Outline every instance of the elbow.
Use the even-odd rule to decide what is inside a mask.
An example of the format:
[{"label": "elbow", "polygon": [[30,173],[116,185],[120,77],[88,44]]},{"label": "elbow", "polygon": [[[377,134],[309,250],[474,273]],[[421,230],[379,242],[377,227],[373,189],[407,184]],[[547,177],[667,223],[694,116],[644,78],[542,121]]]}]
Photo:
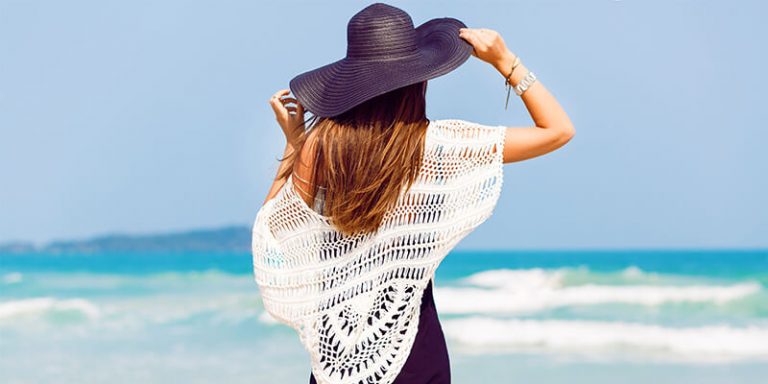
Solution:
[{"label": "elbow", "polygon": [[569,125],[564,126],[561,130],[560,140],[562,144],[563,145],[569,142],[575,135],[575,129],[573,125],[571,124],[567,124]]}]

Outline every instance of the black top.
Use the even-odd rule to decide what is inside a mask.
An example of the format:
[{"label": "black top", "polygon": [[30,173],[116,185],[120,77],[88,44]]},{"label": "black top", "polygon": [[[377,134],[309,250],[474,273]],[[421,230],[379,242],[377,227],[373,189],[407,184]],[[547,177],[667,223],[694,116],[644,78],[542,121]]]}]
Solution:
[{"label": "black top", "polygon": [[[418,330],[408,358],[393,384],[450,384],[450,369],[448,353],[445,338],[438,317],[433,298],[433,283],[432,278],[426,287],[422,298]],[[317,384],[311,370],[309,384]]]}]

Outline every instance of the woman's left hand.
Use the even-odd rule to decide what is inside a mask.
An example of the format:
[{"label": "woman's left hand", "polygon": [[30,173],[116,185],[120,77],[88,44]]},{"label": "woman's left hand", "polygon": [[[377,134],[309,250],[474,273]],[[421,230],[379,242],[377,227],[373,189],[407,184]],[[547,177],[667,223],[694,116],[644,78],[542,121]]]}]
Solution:
[{"label": "woman's left hand", "polygon": [[[303,124],[304,122],[304,108],[296,98],[287,96],[291,91],[288,89],[284,89],[277,92],[270,98],[269,102],[275,113],[277,121],[281,127],[286,137],[287,144],[293,146],[297,143],[297,139],[304,130]],[[295,106],[287,105],[290,103],[295,103]]]}]

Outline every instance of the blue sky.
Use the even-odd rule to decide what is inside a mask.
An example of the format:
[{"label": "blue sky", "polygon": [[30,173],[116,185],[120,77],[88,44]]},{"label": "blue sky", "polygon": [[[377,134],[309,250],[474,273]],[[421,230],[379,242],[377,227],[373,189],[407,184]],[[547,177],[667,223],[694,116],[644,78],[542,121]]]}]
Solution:
[{"label": "blue sky", "polygon": [[[138,234],[251,223],[271,183],[284,142],[266,99],[297,74],[342,58],[346,49],[346,24],[350,17],[371,2],[143,1],[2,1],[0,10],[0,241],[25,240],[40,242],[118,232]],[[387,2],[408,11],[417,26],[433,17],[461,18],[469,27],[495,29],[565,107],[576,127],[577,136],[561,150],[529,161],[506,165],[503,193],[494,215],[459,246],[463,248],[552,248],[768,247],[768,136],[766,98],[768,58],[764,46],[766,5],[762,1],[562,1]],[[428,118],[460,118],[490,125],[524,126],[533,123],[518,98],[510,100],[510,109],[505,112],[503,79],[492,67],[472,57],[463,67],[428,83]]]}]

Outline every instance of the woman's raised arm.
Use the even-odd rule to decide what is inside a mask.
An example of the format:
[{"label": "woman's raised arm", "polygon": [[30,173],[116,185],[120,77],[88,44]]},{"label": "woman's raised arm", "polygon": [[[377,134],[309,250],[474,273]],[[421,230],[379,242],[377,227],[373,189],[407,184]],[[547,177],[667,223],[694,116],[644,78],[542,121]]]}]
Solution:
[{"label": "woman's raised arm", "polygon": [[[575,135],[575,129],[568,116],[554,97],[545,87],[540,80],[535,80],[520,97],[521,97],[536,126],[522,127],[507,127],[503,157],[505,163],[515,162],[532,158],[551,152],[565,145]],[[499,33],[490,29],[483,29],[462,28],[459,35],[474,47],[472,55],[490,64],[506,78],[517,56],[508,49]],[[513,87],[519,84],[528,73],[528,69],[520,62],[512,72],[510,82]]]}]

